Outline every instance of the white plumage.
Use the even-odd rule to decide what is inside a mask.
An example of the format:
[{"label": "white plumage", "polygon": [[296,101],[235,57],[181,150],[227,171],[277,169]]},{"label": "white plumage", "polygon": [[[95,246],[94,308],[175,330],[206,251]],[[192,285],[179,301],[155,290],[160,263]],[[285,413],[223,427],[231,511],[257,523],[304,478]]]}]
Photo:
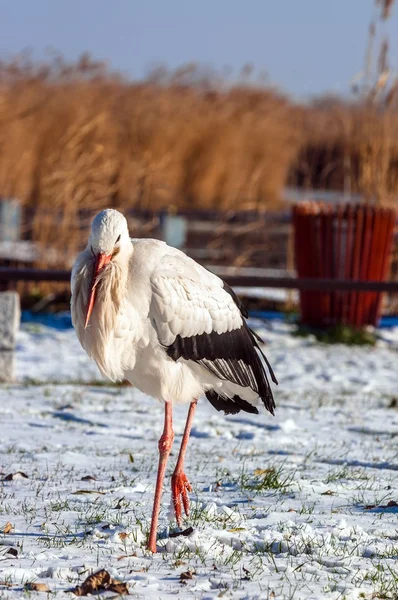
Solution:
[{"label": "white plumage", "polygon": [[76,259],[72,272],[72,321],[81,344],[91,358],[95,360],[102,373],[113,381],[126,379],[143,392],[165,403],[190,403],[204,394],[217,409],[232,413],[241,411],[258,412],[254,406],[260,398],[268,410],[273,412],[274,404],[256,337],[246,325],[244,309],[233,293],[223,281],[178,250],[170,247],[163,242],[149,239],[130,239],[126,219],[118,211],[107,209],[95,217],[87,247]]}]

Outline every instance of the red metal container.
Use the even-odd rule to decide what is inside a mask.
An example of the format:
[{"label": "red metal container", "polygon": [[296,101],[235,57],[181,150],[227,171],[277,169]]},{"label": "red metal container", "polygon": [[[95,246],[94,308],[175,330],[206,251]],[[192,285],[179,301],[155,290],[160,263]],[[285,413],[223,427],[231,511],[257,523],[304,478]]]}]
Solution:
[{"label": "red metal container", "polygon": [[[296,267],[299,278],[319,278],[370,281],[384,281],[388,275],[396,214],[394,210],[360,204],[333,205],[314,202],[305,202],[294,205],[293,210],[294,241]],[[367,325],[377,325],[380,317],[382,294],[378,292],[362,292],[340,291],[327,292],[319,291],[300,291],[301,323],[311,326],[323,328],[339,324],[347,324],[358,328]]]}]

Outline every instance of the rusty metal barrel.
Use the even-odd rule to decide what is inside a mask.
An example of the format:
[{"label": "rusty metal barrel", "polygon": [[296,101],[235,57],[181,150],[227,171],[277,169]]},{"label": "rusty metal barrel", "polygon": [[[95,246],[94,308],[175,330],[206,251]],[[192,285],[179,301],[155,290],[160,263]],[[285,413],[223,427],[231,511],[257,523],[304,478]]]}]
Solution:
[{"label": "rusty metal barrel", "polygon": [[[366,281],[385,281],[388,275],[396,215],[393,209],[361,204],[334,205],[315,202],[302,202],[293,206],[294,245],[296,270],[300,278],[319,278]],[[344,324],[360,328],[367,325],[377,325],[380,318],[382,293],[378,292],[361,292],[337,291],[300,291],[301,322],[312,327],[323,328],[340,324]]]}]

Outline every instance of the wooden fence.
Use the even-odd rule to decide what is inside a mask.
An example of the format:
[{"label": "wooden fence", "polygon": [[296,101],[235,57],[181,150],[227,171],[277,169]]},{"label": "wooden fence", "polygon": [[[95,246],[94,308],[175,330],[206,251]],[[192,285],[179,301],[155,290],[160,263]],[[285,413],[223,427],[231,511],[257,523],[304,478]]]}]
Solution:
[{"label": "wooden fence", "polygon": [[[374,283],[376,287],[361,288],[362,282],[315,280],[295,280],[292,227],[290,211],[276,213],[252,211],[223,213],[212,211],[194,211],[186,210],[174,213],[185,220],[185,239],[182,248],[188,255],[220,275],[231,285],[248,288],[253,287],[268,288],[334,290],[339,289],[383,291],[388,292],[387,312],[394,313],[398,312],[398,300],[395,294],[398,277],[398,236],[396,231],[390,283],[368,282],[366,287]],[[36,285],[30,282],[49,282],[40,284],[40,291],[49,294],[68,293],[69,270],[72,263],[65,261],[65,254],[72,262],[78,250],[83,248],[87,241],[92,214],[82,211],[78,216],[76,224],[78,245],[73,251],[65,253],[63,248],[45,248],[42,253],[39,245],[33,244],[31,250],[15,260],[0,253],[0,289],[18,289],[22,295],[29,294]],[[138,238],[143,237],[164,238],[164,218],[167,213],[131,210],[127,214],[131,235]],[[56,210],[44,211],[43,215],[29,209],[24,213],[23,236],[28,243],[34,239],[31,225],[34,219],[54,223],[53,228],[57,229],[57,224],[62,217]],[[22,271],[4,271],[4,267],[25,269]],[[34,273],[30,269],[38,266],[46,269]],[[278,272],[278,277],[271,277],[275,268]],[[253,269],[259,273],[250,273]]]},{"label": "wooden fence", "polygon": [[[361,281],[326,279],[286,277],[272,277],[260,275],[245,275],[241,273],[233,274],[227,272],[223,273],[219,268],[216,273],[231,286],[244,287],[276,288],[285,289],[331,291],[340,290],[385,292],[394,293],[398,293],[398,281]],[[0,281],[6,282],[13,281],[45,281],[68,282],[70,281],[71,272],[67,270],[44,270],[29,268],[22,269],[20,268],[0,267]]]}]

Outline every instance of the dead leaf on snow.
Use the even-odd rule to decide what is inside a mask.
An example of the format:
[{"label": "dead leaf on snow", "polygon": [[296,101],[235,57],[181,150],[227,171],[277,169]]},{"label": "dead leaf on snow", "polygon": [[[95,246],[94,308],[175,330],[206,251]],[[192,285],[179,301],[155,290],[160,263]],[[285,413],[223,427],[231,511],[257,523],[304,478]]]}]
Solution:
[{"label": "dead leaf on snow", "polygon": [[180,581],[192,580],[196,574],[196,572],[192,570],[187,570],[187,571],[180,573]]},{"label": "dead leaf on snow", "polygon": [[95,477],[90,475],[86,475],[86,476],[81,477],[81,481],[96,481],[96,478]]},{"label": "dead leaf on snow", "polygon": [[336,494],[337,493],[331,490],[328,490],[320,494],[323,495],[331,496]]},{"label": "dead leaf on snow", "polygon": [[254,471],[254,475],[257,476],[264,475],[269,473],[273,473],[274,471],[274,469],[272,468],[270,469],[257,469]]},{"label": "dead leaf on snow", "polygon": [[173,538],[181,536],[185,536],[186,537],[193,533],[193,531],[194,531],[192,527],[188,527],[187,529],[181,531],[173,532],[169,534],[169,538]]},{"label": "dead leaf on snow", "polygon": [[94,494],[105,495],[105,492],[100,491],[96,490],[89,490],[83,489],[81,490],[77,490],[73,492],[72,491],[72,495],[77,495],[90,494]]},{"label": "dead leaf on snow", "polygon": [[21,479],[27,479],[29,478],[27,474],[21,471],[16,471],[18,472],[8,474],[8,475],[3,478],[3,481],[9,481]]},{"label": "dead leaf on snow", "polygon": [[398,507],[398,503],[396,501],[392,500],[390,500],[387,504],[383,505],[368,505],[364,506],[365,511],[366,510],[379,509],[383,509],[394,508]]},{"label": "dead leaf on snow", "polygon": [[111,585],[106,589],[120,595],[129,595],[129,592],[127,584],[123,582],[117,582],[113,579]]},{"label": "dead leaf on snow", "polygon": [[176,568],[180,566],[182,566],[186,564],[187,563],[180,559],[177,559],[174,564],[174,568],[175,566]]},{"label": "dead leaf on snow", "polygon": [[29,591],[44,592],[49,592],[50,590],[47,584],[38,582],[29,582],[25,585],[25,589]]},{"label": "dead leaf on snow", "polygon": [[101,570],[87,577],[83,583],[70,590],[73,593],[77,596],[86,596],[97,592],[108,591],[114,592],[121,595],[128,595],[129,593],[128,587],[126,583],[120,582],[113,579],[105,569],[101,569]]},{"label": "dead leaf on snow", "polygon": [[240,579],[243,581],[250,581],[251,579],[251,574],[249,570],[245,567],[243,565],[243,572],[246,574]]},{"label": "dead leaf on snow", "polygon": [[7,549],[5,553],[6,555],[10,555],[10,557],[16,557],[18,556],[18,552],[16,548],[11,547]]},{"label": "dead leaf on snow", "polygon": [[4,534],[8,534],[9,533],[13,530],[14,526],[9,522],[7,522],[2,531]]}]

